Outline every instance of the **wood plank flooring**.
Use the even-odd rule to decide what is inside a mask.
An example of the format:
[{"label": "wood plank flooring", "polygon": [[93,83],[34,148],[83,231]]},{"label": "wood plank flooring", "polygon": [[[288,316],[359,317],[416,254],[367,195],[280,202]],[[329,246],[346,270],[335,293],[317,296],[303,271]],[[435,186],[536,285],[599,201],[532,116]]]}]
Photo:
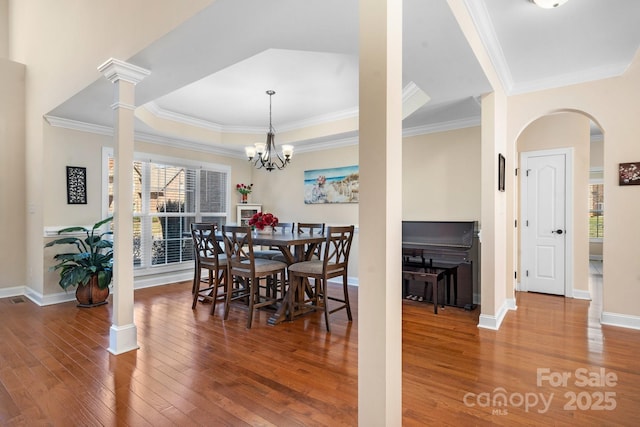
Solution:
[{"label": "wood plank flooring", "polygon": [[[250,331],[245,329],[246,308],[233,306],[228,322],[221,321],[222,306],[211,317],[208,304],[191,311],[189,282],[136,291],[135,314],[140,349],[116,357],[107,352],[112,304],[83,310],[71,303],[39,308],[24,297],[21,303],[14,298],[0,299],[0,425],[121,426],[217,425],[244,426],[357,426],[357,288],[351,289],[355,321],[350,325],[343,310],[332,315],[332,334],[326,333],[321,313],[313,313],[291,323],[267,326],[268,312],[259,312]],[[477,329],[478,312],[447,308],[434,315],[430,304],[403,301],[403,424],[407,426],[440,425],[636,425],[640,415],[640,332],[598,325],[598,303],[523,292],[517,296],[518,310],[508,314],[499,332]],[[609,375],[608,384],[600,385],[598,376],[589,386],[579,384],[584,369],[585,376]],[[564,375],[569,375],[566,385],[549,382]]]}]

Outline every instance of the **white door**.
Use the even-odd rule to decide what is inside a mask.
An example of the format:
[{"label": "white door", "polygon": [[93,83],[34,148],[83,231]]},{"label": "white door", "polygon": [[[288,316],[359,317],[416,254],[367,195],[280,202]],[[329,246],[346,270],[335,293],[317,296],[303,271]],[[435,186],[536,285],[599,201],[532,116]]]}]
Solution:
[{"label": "white door", "polygon": [[521,162],[522,170],[522,267],[524,290],[549,294],[566,295],[565,264],[567,227],[566,220],[566,170],[567,154],[532,153],[523,153]]}]

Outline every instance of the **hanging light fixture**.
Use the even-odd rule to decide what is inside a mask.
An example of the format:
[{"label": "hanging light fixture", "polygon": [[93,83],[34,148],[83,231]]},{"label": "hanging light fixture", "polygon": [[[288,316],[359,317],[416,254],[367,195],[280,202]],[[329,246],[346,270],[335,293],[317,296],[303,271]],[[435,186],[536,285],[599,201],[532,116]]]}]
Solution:
[{"label": "hanging light fixture", "polygon": [[569,0],[529,0],[533,3],[534,3],[540,7],[549,9],[551,8],[555,8],[567,2]]},{"label": "hanging light fixture", "polygon": [[267,90],[266,93],[269,97],[269,126],[266,143],[255,143],[253,147],[249,146],[245,147],[245,152],[249,161],[254,163],[254,166],[258,169],[264,168],[269,172],[275,169],[283,169],[290,162],[293,152],[293,145],[282,145],[282,157],[276,150],[274,139],[275,135],[272,123],[272,109],[271,98],[276,92],[272,90]]}]

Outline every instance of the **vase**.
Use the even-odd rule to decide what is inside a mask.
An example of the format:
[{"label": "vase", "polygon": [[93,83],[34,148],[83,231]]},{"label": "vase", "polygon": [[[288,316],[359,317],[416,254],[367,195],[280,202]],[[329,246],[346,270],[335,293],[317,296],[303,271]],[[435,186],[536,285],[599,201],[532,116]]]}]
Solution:
[{"label": "vase", "polygon": [[243,194],[245,193],[241,194],[241,203],[243,204],[247,204],[248,200],[248,194]]},{"label": "vase", "polygon": [[107,299],[109,295],[109,288],[107,287],[100,289],[98,285],[98,279],[97,275],[93,275],[90,280],[86,285],[78,285],[76,291],[76,298],[78,302],[78,307],[93,307],[107,303]]},{"label": "vase", "polygon": [[259,234],[272,234],[273,232],[274,231],[272,226],[266,226],[261,230],[257,228],[256,229],[256,233]]}]

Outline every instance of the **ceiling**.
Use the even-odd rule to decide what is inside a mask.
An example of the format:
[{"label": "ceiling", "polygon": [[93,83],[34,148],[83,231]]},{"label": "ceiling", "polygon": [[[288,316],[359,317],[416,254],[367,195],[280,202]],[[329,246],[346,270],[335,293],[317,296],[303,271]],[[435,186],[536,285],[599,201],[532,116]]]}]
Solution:
[{"label": "ceiling", "polygon": [[[269,117],[269,100],[265,90],[273,89],[273,124],[277,133],[358,116],[358,0],[218,0],[191,19],[131,58],[118,58],[152,71],[136,88],[136,101],[156,118],[189,124],[221,135],[266,133]],[[619,75],[628,67],[640,45],[640,0],[571,0],[556,9],[542,9],[527,0],[464,0],[507,94],[517,94]],[[492,90],[445,0],[405,0],[403,4],[403,83],[406,97],[421,91],[428,95],[428,103],[420,102],[408,111],[402,123],[405,135],[477,125],[480,121],[479,96]],[[112,101],[113,85],[101,76],[92,84],[46,115],[52,124],[62,123],[107,130],[113,123]],[[344,129],[336,134],[321,134],[292,142],[296,149],[322,148],[332,141],[356,141],[357,130]],[[240,155],[243,143],[227,141],[233,138],[201,138],[181,135],[181,140],[204,149],[216,149]],[[149,121],[137,120],[136,129],[139,137],[168,141],[179,138],[150,125]]]}]

